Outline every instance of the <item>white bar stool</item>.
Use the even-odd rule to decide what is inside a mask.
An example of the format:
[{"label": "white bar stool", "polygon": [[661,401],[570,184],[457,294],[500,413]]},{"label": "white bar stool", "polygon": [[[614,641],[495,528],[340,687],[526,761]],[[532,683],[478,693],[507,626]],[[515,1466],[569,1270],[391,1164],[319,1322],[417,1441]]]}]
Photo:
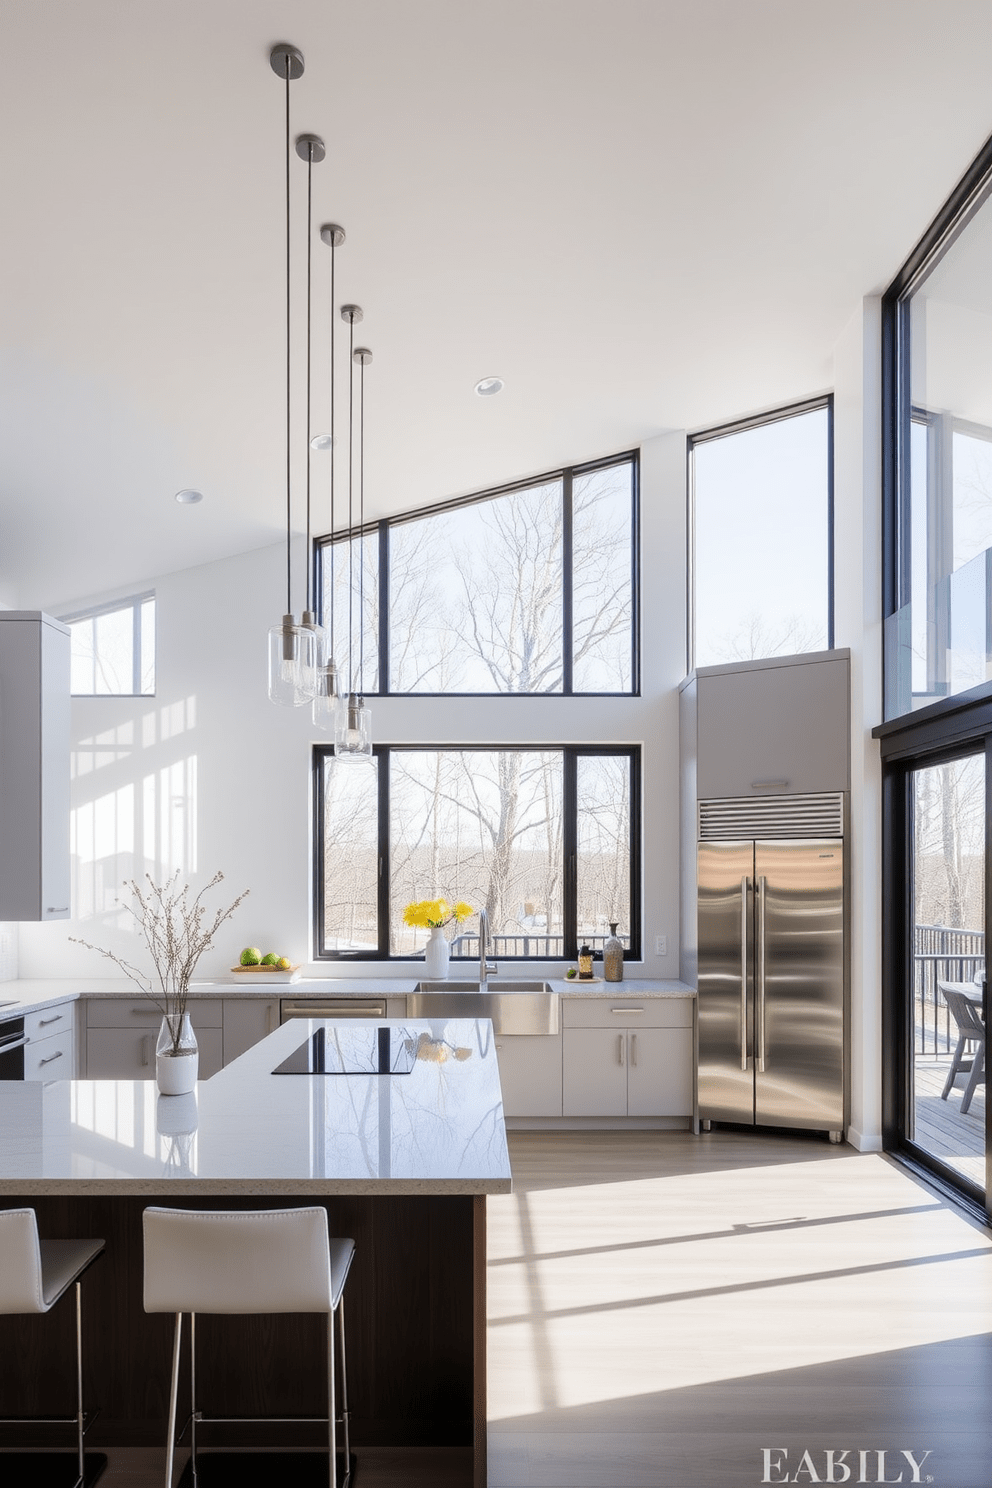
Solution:
[{"label": "white bar stool", "polygon": [[[172,1369],[165,1485],[172,1488],[183,1312],[190,1312],[192,1474],[196,1482],[196,1425],[202,1421],[246,1422],[254,1418],[206,1417],[196,1409],[195,1314],[208,1314],[327,1313],[328,1416],[296,1419],[317,1420],[328,1424],[329,1488],[347,1488],[351,1473],[343,1292],[355,1249],[352,1239],[329,1239],[326,1210],[322,1207],[255,1211],[190,1211],[153,1207],[144,1210],[144,1311],[176,1313]],[[339,1317],[344,1470],[339,1486],[337,1466],[334,1337],[334,1313]]]},{"label": "white bar stool", "polygon": [[[32,1207],[0,1211],[0,1314],[41,1314],[49,1312],[71,1286],[75,1285],[77,1404],[75,1416],[65,1417],[24,1418],[2,1417],[5,1424],[29,1424],[35,1419],[44,1420],[46,1424],[75,1424],[77,1436],[77,1476],[72,1488],[82,1488],[89,1468],[91,1482],[96,1480],[106,1463],[106,1457],[92,1454],[88,1464],[84,1456],[84,1435],[96,1413],[85,1419],[83,1401],[81,1303],[81,1276],[106,1247],[104,1239],[39,1239],[36,1214]],[[0,1456],[0,1477],[4,1474]]]}]

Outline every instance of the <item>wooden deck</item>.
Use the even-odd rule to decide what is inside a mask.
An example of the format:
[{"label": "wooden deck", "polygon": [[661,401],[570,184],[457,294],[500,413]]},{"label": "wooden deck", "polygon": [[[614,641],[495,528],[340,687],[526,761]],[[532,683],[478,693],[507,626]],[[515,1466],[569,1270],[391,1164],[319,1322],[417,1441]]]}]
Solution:
[{"label": "wooden deck", "polygon": [[953,1169],[984,1187],[985,1181],[985,1140],[986,1089],[984,1083],[978,1086],[967,1114],[961,1115],[960,1107],[967,1074],[960,1074],[946,1101],[940,1099],[951,1061],[947,1056],[918,1056],[915,1063],[915,1132],[912,1138],[925,1150],[938,1157]]}]

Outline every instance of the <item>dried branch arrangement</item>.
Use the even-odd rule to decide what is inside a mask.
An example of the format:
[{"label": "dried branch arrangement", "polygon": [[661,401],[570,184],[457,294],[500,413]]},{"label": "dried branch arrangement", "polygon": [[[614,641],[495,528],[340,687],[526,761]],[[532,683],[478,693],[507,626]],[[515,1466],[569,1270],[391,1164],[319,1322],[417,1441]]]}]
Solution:
[{"label": "dried branch arrangement", "polygon": [[249,893],[247,889],[225,908],[216,910],[210,919],[203,898],[225,878],[220,870],[193,898],[188,884],[178,887],[178,869],[163,885],[156,884],[147,873],[147,889],[132,880],[126,880],[123,886],[131,892],[131,902],[116,901],[130,913],[143,937],[154,967],[154,978],[148,976],[116,953],[76,937],[69,939],[111,960],[132,979],[161,1012],[168,1025],[173,1049],[178,1049],[183,1017],[186,1012],[191,980],[200,957],[212,944],[219,927],[230,918]]}]

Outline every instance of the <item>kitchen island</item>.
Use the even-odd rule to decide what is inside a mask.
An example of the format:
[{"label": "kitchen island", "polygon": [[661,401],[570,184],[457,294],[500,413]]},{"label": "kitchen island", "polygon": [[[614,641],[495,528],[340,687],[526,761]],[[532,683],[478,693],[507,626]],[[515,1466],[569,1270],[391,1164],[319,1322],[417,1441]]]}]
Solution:
[{"label": "kitchen island", "polygon": [[[103,1235],[108,1254],[87,1279],[85,1309],[88,1393],[103,1408],[91,1442],[122,1445],[164,1444],[171,1320],[144,1313],[141,1303],[141,1212],[148,1202],[207,1208],[280,1207],[321,1201],[328,1209],[331,1233],[354,1237],[358,1251],[349,1286],[349,1371],[354,1444],[410,1448],[410,1481],[416,1481],[415,1449],[440,1445],[466,1448],[466,1482],[485,1483],[485,1195],[511,1188],[492,1025],[484,1020],[375,1023],[295,1020],[282,1026],[197,1089],[195,1097],[159,1097],[152,1081],[0,1082],[0,1204],[33,1204],[43,1236]],[[209,1414],[319,1415],[323,1389],[322,1318],[204,1318],[197,1334],[204,1409]],[[71,1390],[71,1317],[1,1319],[0,1391],[14,1413],[52,1413],[52,1394]],[[294,1051],[319,1039],[328,1065],[383,1058],[380,1030],[389,1030],[388,1073],[273,1074]],[[286,1443],[285,1427],[237,1428],[239,1446]],[[217,1444],[233,1442],[217,1427]]]}]

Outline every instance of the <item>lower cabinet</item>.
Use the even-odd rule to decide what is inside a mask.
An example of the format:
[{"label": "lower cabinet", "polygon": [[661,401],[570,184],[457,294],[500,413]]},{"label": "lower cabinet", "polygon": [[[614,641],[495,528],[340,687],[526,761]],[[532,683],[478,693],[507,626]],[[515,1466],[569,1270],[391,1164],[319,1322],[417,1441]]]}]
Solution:
[{"label": "lower cabinet", "polygon": [[[155,1079],[155,1051],[162,1014],[148,999],[99,998],[86,1001],[86,1079]],[[218,997],[190,1000],[189,1010],[199,1049],[199,1078],[207,1079],[223,1065],[223,1003]]]},{"label": "lower cabinet", "polygon": [[563,1000],[563,1116],[619,1117],[634,1116],[690,1116],[692,1112],[692,1002],[689,998],[657,999],[598,998]]},{"label": "lower cabinet", "polygon": [[24,1079],[45,1081],[74,1079],[76,1075],[74,1027],[75,1003],[67,1002],[24,1015],[24,1031],[28,1041],[24,1048]]},{"label": "lower cabinet", "polygon": [[562,1037],[535,1035],[498,1035],[496,1046],[505,1117],[560,1117],[562,1113]]},{"label": "lower cabinet", "polygon": [[223,1063],[227,1065],[276,1029],[280,1021],[280,1001],[278,997],[268,998],[225,998],[223,1002]]}]

